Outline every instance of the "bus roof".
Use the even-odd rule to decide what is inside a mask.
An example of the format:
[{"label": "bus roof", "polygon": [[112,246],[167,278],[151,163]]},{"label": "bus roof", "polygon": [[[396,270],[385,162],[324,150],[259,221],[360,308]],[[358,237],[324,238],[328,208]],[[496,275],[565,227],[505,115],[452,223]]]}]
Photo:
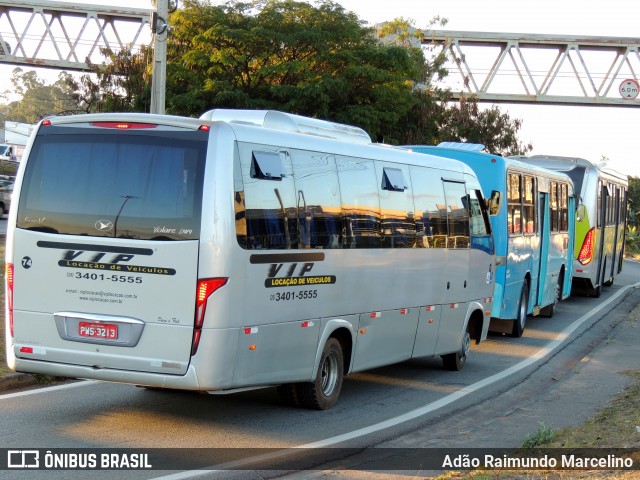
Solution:
[{"label": "bus roof", "polygon": [[577,157],[554,156],[546,155],[534,155],[532,156],[519,156],[509,157],[520,161],[541,166],[548,169],[565,172],[569,172],[576,169],[581,169],[594,168],[621,181],[627,181],[628,176],[609,167],[604,164],[599,164],[583,158]]},{"label": "bus roof", "polygon": [[354,126],[336,123],[324,120],[306,117],[278,111],[258,110],[247,110],[213,109],[203,114],[200,118],[205,120],[244,123],[260,126],[271,129],[295,133],[306,134],[359,143],[371,143],[371,138],[363,129]]},{"label": "bus roof", "polygon": [[492,178],[496,183],[500,180],[490,176],[484,167],[483,160],[494,164],[499,164],[501,168],[514,167],[523,172],[528,172],[535,173],[546,176],[566,179],[566,175],[557,169],[548,168],[544,165],[539,163],[532,163],[521,161],[529,157],[503,157],[499,155],[480,151],[485,146],[481,144],[471,144],[456,142],[443,142],[438,145],[411,145],[403,147],[412,151],[461,160],[466,163],[481,177]]},{"label": "bus roof", "polygon": [[[414,156],[407,148],[372,142],[368,134],[361,128],[318,119],[308,118],[283,112],[267,110],[248,110],[214,109],[204,113],[200,118],[196,118],[159,114],[116,112],[47,117],[42,121],[48,121],[52,125],[101,126],[92,124],[112,124],[109,128],[124,128],[116,124],[155,124],[163,126],[191,129],[195,130],[203,126],[212,126],[218,123],[224,123],[230,126],[236,133],[237,138],[246,141],[251,137],[266,144],[285,141],[280,135],[306,135],[305,144],[308,148],[328,148],[332,152],[337,154],[359,156],[367,148],[367,158],[411,165],[425,165],[446,170],[452,170],[476,176],[476,172],[463,162],[453,157],[448,157],[450,163],[446,166],[442,164],[442,156],[426,155]],[[334,142],[330,148],[325,142]]]}]

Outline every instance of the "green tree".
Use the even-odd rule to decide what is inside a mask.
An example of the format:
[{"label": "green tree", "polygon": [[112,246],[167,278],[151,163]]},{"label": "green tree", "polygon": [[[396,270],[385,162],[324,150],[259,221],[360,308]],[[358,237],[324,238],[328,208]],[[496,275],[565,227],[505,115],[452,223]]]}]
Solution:
[{"label": "green tree", "polygon": [[[450,93],[433,87],[433,80],[445,77],[445,53],[435,47],[425,49],[422,44],[430,28],[447,21],[436,17],[423,29],[414,28],[414,21],[400,18],[368,29],[358,17],[331,0],[320,0],[313,4],[291,0],[268,0],[232,1],[223,5],[213,5],[207,0],[184,0],[180,9],[171,14],[169,21],[166,109],[168,113],[195,116],[214,108],[274,109],[361,126],[375,139],[394,144],[430,144],[442,141],[466,141],[485,144],[487,150],[501,154],[525,154],[532,146],[520,144],[517,135],[522,122],[503,113],[497,107],[481,110],[476,100],[464,100],[457,104],[450,103]],[[68,80],[79,108],[86,111],[149,111],[151,49],[142,49],[140,53],[104,51],[106,66],[92,65],[95,74]]]},{"label": "green tree", "polygon": [[271,0],[267,1],[231,2],[221,6],[212,6],[196,0],[186,0],[183,7],[171,16],[173,28],[169,43],[167,110],[179,114],[196,115],[209,108],[243,108],[276,109],[358,125],[375,135],[404,117],[416,102],[411,92],[422,71],[425,60],[420,50],[378,42],[374,31],[365,27],[355,14],[347,12],[338,4],[327,0],[311,5],[305,2]]},{"label": "green tree", "polygon": [[[58,76],[58,80],[50,86],[33,71],[24,72],[21,68],[15,68],[12,73],[11,81],[12,89],[4,91],[0,95],[7,102],[0,110],[4,119],[18,122],[31,123],[36,123],[44,117],[50,115],[61,115],[75,113],[79,111],[74,98],[74,92],[69,84],[70,74],[62,71]],[[17,95],[19,100],[8,100]]]},{"label": "green tree", "polygon": [[440,121],[438,128],[439,141],[459,141],[484,144],[487,151],[505,156],[514,155],[527,155],[533,148],[531,144],[523,144],[518,138],[517,134],[521,127],[522,121],[518,119],[513,119],[506,113],[502,113],[500,109],[495,105],[487,109],[481,109],[477,100],[473,98],[469,99],[461,99],[459,103],[447,109]]},{"label": "green tree", "polygon": [[151,68],[152,50],[148,47],[142,47],[139,52],[133,52],[127,48],[114,52],[109,49],[102,49],[101,53],[105,58],[105,64],[88,64],[93,73],[82,75],[79,79],[69,76],[67,80],[68,87],[74,92],[73,98],[79,109],[87,113],[116,111],[121,112],[149,112],[151,89]]}]

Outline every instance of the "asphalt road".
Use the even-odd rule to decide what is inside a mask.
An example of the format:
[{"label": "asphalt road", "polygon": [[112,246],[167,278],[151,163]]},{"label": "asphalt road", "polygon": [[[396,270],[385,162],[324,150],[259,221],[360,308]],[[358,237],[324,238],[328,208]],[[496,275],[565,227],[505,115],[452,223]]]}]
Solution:
[{"label": "asphalt road", "polygon": [[[534,398],[550,380],[580,362],[590,350],[601,343],[615,318],[622,318],[640,299],[633,288],[625,288],[640,280],[640,265],[628,262],[613,286],[605,289],[601,298],[572,298],[560,304],[553,318],[529,318],[524,337],[518,339],[495,335],[479,345],[474,345],[465,369],[459,373],[442,371],[440,359],[416,360],[353,375],[345,380],[340,400],[332,410],[323,412],[309,411],[286,406],[280,402],[273,388],[225,396],[179,392],[147,390],[133,386],[94,382],[85,382],[53,389],[41,389],[29,394],[0,395],[0,448],[129,448],[182,448],[176,455],[187,456],[197,448],[234,448],[240,451],[253,448],[318,447],[348,446],[358,448],[418,435],[422,446],[478,446],[478,440],[485,446],[506,445],[498,428],[487,438],[455,435],[455,441],[439,442],[447,417],[463,414],[459,424],[464,424],[464,413],[481,404],[489,404],[482,413],[475,411],[467,429],[472,432],[478,424],[507,412],[528,396]],[[3,472],[2,478],[28,479],[111,478],[151,479],[169,474],[163,471],[105,472],[80,472],[58,471]],[[183,474],[169,478],[192,478],[201,474],[208,478],[259,478],[250,472],[213,473]],[[554,361],[560,362],[551,375],[547,373]],[[278,475],[272,471],[260,478]]]}]

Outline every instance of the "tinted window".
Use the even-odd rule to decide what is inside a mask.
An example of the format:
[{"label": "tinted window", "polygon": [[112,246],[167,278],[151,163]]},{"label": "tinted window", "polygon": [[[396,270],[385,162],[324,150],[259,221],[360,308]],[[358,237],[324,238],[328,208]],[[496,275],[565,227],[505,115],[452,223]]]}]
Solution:
[{"label": "tinted window", "polygon": [[[245,248],[254,249],[287,249],[298,248],[298,213],[296,205],[296,196],[290,154],[285,150],[254,145],[248,144],[238,144],[244,191],[242,194],[236,193],[236,218],[240,209],[238,203],[243,202],[246,227],[246,239],[240,238],[240,242]],[[275,177],[256,176],[255,171],[256,158],[269,158],[269,169],[280,164],[280,170]]]},{"label": "tinted window", "polygon": [[342,218],[340,192],[334,155],[295,150],[291,152],[293,164],[297,200],[299,248],[341,248]]},{"label": "tinted window", "polygon": [[374,162],[369,160],[343,157],[336,157],[342,201],[342,207],[344,223],[344,248],[381,248],[381,227],[380,204],[378,194],[378,184]]},{"label": "tinted window", "polygon": [[603,185],[601,181],[598,182],[597,205],[597,226],[598,228],[602,227],[602,210],[603,204],[602,206],[603,198]]},{"label": "tinted window", "polygon": [[523,186],[522,211],[523,232],[527,234],[531,234],[536,232],[536,224],[535,205],[536,195],[535,180],[533,177],[525,175],[526,176],[522,176]]},{"label": "tinted window", "polygon": [[559,187],[560,216],[560,230],[565,232],[568,231],[568,184],[560,184]]},{"label": "tinted window", "polygon": [[447,243],[448,248],[469,248],[469,223],[468,198],[466,192],[464,183],[449,182],[445,181],[444,186],[447,209],[448,236]]},{"label": "tinted window", "polygon": [[522,220],[521,201],[522,197],[521,193],[522,189],[520,180],[521,178],[519,174],[508,174],[507,191],[508,213],[508,234],[518,234],[522,233],[522,228],[521,224]]},{"label": "tinted window", "polygon": [[[381,175],[383,188],[379,191],[380,198],[382,246],[386,248],[411,248],[415,245],[416,228],[414,214],[413,194],[406,179],[409,178],[408,166],[400,166],[392,167],[379,163],[378,171]],[[391,181],[392,188],[385,188],[384,185]]]},{"label": "tinted window", "polygon": [[252,151],[251,177],[254,178],[274,180],[280,181],[284,176],[282,162],[280,156],[277,152],[270,152]]},{"label": "tinted window", "polygon": [[494,254],[490,222],[487,211],[483,209],[484,199],[480,190],[471,190],[469,196],[470,224],[471,248],[485,251],[490,254]]},{"label": "tinted window", "polygon": [[552,232],[557,232],[559,229],[559,217],[560,205],[559,190],[557,182],[550,182],[550,228]]},{"label": "tinted window", "polygon": [[411,184],[414,190],[414,196],[416,231],[416,246],[428,248],[447,248],[447,213],[441,177],[441,172],[419,167],[410,167]]},{"label": "tinted window", "polygon": [[48,126],[41,129],[29,157],[22,188],[17,223],[17,227],[65,234],[165,240],[198,239],[200,228],[202,184],[208,132],[167,129],[150,129],[125,131],[103,128],[81,128]]},{"label": "tinted window", "polygon": [[574,192],[583,196],[586,194],[582,192],[582,186],[584,181],[585,173],[585,167],[577,167],[570,170],[564,172],[570,177],[573,183],[574,187]]},{"label": "tinted window", "polygon": [[623,225],[625,221],[625,217],[627,213],[626,204],[627,206],[627,193],[625,188],[621,187],[620,191],[620,195],[621,203],[619,207],[619,211],[618,222]]}]

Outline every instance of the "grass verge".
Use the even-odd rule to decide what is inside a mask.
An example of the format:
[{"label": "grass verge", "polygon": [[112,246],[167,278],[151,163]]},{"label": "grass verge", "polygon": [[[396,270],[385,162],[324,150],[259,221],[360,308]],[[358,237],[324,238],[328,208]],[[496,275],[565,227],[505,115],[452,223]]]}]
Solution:
[{"label": "grass verge", "polygon": [[[600,409],[597,414],[580,425],[573,427],[554,430],[541,423],[536,431],[524,437],[522,448],[560,448],[570,450],[580,448],[596,448],[605,450],[619,448],[640,450],[640,369],[624,372],[634,380],[629,386]],[[623,472],[619,471],[501,471],[450,472],[436,478],[440,480],[460,479],[471,480],[589,480],[603,479],[626,480],[640,480],[640,472],[636,471]],[[640,305],[629,314],[628,323],[640,329]]]}]

